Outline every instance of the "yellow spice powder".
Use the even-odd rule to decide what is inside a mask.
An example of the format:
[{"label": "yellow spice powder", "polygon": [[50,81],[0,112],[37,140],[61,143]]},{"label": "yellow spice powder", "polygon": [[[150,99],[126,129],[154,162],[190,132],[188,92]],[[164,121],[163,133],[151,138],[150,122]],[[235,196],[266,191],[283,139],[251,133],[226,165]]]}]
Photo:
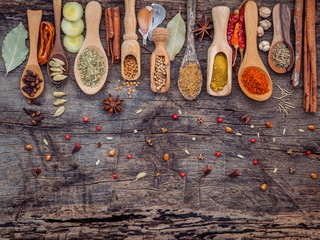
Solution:
[{"label": "yellow spice powder", "polygon": [[193,99],[196,95],[200,87],[201,83],[201,73],[199,68],[197,64],[193,62],[191,62],[186,66],[179,71],[179,86],[181,91],[186,95]]},{"label": "yellow spice powder", "polygon": [[225,54],[223,53],[217,53],[215,57],[213,66],[212,77],[210,86],[213,91],[217,92],[223,90],[223,89],[227,83],[228,79],[228,71],[227,58]]}]

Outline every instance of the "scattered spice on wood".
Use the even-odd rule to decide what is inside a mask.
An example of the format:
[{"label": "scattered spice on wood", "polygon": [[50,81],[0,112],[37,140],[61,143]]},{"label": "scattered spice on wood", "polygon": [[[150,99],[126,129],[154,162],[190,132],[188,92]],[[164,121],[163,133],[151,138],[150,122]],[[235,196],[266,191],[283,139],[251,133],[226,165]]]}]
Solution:
[{"label": "scattered spice on wood", "polygon": [[116,98],[113,98],[111,94],[109,94],[109,98],[108,99],[104,99],[103,102],[106,106],[101,109],[103,110],[107,110],[109,111],[109,115],[112,116],[114,112],[117,116],[118,112],[123,112],[123,108],[119,105],[124,101],[123,99],[119,99],[119,95],[118,94]]},{"label": "scattered spice on wood", "polygon": [[204,177],[208,175],[212,170],[210,166],[206,166],[203,170],[202,176]]},{"label": "scattered spice on wood", "polygon": [[72,149],[72,153],[78,152],[81,148],[81,145],[77,142],[76,142],[73,147]]},{"label": "scattered spice on wood", "polygon": [[197,121],[198,124],[202,124],[203,122],[203,120],[200,116],[197,120]]},{"label": "scattered spice on wood", "polygon": [[250,122],[251,118],[249,115],[244,115],[241,119],[244,123],[248,124]]},{"label": "scattered spice on wood", "polygon": [[36,101],[32,99],[28,99],[27,103],[31,105],[36,105],[40,106],[41,104],[41,103]]},{"label": "scattered spice on wood", "polygon": [[26,85],[23,87],[22,88],[23,91],[27,93],[30,97],[34,97],[34,96],[40,88],[40,83],[43,82],[42,78],[41,80],[38,74],[32,71],[28,70],[27,70],[25,75],[24,75],[22,80]]},{"label": "scattered spice on wood", "polygon": [[26,113],[32,117],[38,116],[42,113],[40,111],[32,109],[23,108],[23,109]]},{"label": "scattered spice on wood", "polygon": [[54,41],[55,30],[54,26],[49,22],[45,21],[41,23],[40,28],[40,33],[41,45],[38,54],[38,61],[40,65],[42,65],[46,64],[48,60],[53,47]]},{"label": "scattered spice on wood", "polygon": [[38,167],[34,167],[32,170],[33,175],[35,176],[39,176],[41,173],[42,172],[40,168]]},{"label": "scattered spice on wood", "polygon": [[96,166],[100,164],[101,160],[99,158],[96,162]]},{"label": "scattered spice on wood", "polygon": [[166,161],[170,160],[169,159],[169,154],[164,154],[163,159]]},{"label": "scattered spice on wood", "polygon": [[291,166],[289,169],[289,173],[292,174],[293,174],[297,171],[293,168]]},{"label": "scattered spice on wood", "polygon": [[169,131],[168,130],[167,128],[166,128],[161,128],[162,133],[164,134]]},{"label": "scattered spice on wood", "polygon": [[248,67],[243,73],[241,77],[241,81],[244,86],[248,92],[252,94],[261,95],[265,94],[270,91],[267,79],[264,73],[261,72],[261,71],[254,67]]},{"label": "scattered spice on wood", "polygon": [[239,154],[237,154],[237,157],[241,159],[244,159],[245,157],[243,155]]},{"label": "scattered spice on wood", "polygon": [[232,177],[240,176],[239,175],[239,169],[237,169],[230,171],[227,175],[227,176]]},{"label": "scattered spice on wood", "polygon": [[48,146],[49,144],[47,140],[45,139],[43,139],[44,144]]},{"label": "scattered spice on wood", "polygon": [[293,153],[293,149],[291,148],[289,149],[287,149],[286,152],[287,154],[292,155]]},{"label": "scattered spice on wood", "polygon": [[198,92],[201,85],[201,72],[197,64],[193,62],[190,62],[184,67],[180,69],[179,74],[179,87],[182,92],[190,98],[193,99],[195,98]]},{"label": "scattered spice on wood", "polygon": [[32,150],[33,149],[32,145],[29,144],[25,146],[25,149],[28,150]]},{"label": "scattered spice on wood", "polygon": [[36,117],[32,120],[32,124],[35,125],[36,125],[42,121],[45,117],[43,116],[38,116],[40,117]]},{"label": "scattered spice on wood", "polygon": [[140,172],[142,173],[137,174],[135,181],[136,181],[142,178],[146,177],[147,174],[144,172]]},{"label": "scattered spice on wood", "polygon": [[272,124],[270,121],[266,121],[265,123],[266,127],[271,128],[272,128],[273,125]]},{"label": "scattered spice on wood", "polygon": [[109,156],[112,157],[115,155],[116,151],[117,150],[112,149],[114,150],[110,150],[109,152]]},{"label": "scattered spice on wood", "polygon": [[280,113],[283,112],[287,115],[289,114],[289,109],[291,109],[295,108],[292,103],[289,99],[287,99],[285,98],[293,95],[294,90],[290,91],[280,87],[281,86],[277,85],[281,92],[281,96],[279,97],[273,97],[273,98],[278,100],[278,104],[280,112]]},{"label": "scattered spice on wood", "polygon": [[50,161],[51,159],[51,155],[49,154],[47,154],[45,158],[46,161]]},{"label": "scattered spice on wood", "polygon": [[159,170],[157,170],[155,174],[156,179],[157,178],[161,176],[162,172]]},{"label": "scattered spice on wood", "polygon": [[202,42],[203,38],[206,35],[210,37],[208,38],[212,38],[212,37],[208,31],[213,29],[213,26],[210,26],[210,18],[203,14],[202,18],[201,18],[200,22],[196,20],[196,22],[198,25],[199,26],[195,28],[191,31],[194,33],[196,33],[195,36],[199,36],[199,42]]},{"label": "scattered spice on wood", "polygon": [[233,131],[231,127],[226,127],[225,129],[227,133],[232,133]]},{"label": "scattered spice on wood", "polygon": [[266,184],[261,184],[260,188],[262,192],[263,191],[264,192],[266,190],[267,186]]},{"label": "scattered spice on wood", "polygon": [[201,152],[200,155],[198,157],[199,160],[203,160],[204,158],[204,156]]},{"label": "scattered spice on wood", "polygon": [[96,145],[97,149],[98,148],[102,145],[102,142],[97,142]]},{"label": "scattered spice on wood", "polygon": [[315,173],[311,173],[310,176],[312,179],[317,179],[318,177],[319,176]]},{"label": "scattered spice on wood", "polygon": [[151,148],[153,145],[152,140],[150,139],[148,140],[146,140],[146,141]]},{"label": "scattered spice on wood", "polygon": [[315,131],[316,129],[317,128],[313,125],[309,125],[308,128],[310,131]]}]

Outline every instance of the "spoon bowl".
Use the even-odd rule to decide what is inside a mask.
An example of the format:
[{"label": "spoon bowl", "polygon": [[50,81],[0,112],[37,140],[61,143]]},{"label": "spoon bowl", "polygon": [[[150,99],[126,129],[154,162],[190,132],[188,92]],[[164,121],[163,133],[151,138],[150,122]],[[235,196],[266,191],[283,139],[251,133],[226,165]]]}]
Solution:
[{"label": "spoon bowl", "polygon": [[[92,1],[87,4],[85,11],[86,27],[87,27],[86,36],[83,44],[76,57],[74,65],[74,73],[77,83],[82,91],[88,95],[92,95],[96,93],[101,90],[104,85],[105,84],[108,72],[108,61],[107,57],[100,40],[99,31],[100,22],[102,13],[102,9],[100,4],[96,1]],[[78,67],[78,63],[80,56],[86,49],[93,49],[97,51],[102,57],[104,63],[105,71],[104,75],[101,78],[97,86],[93,87],[87,86],[83,83],[80,76],[80,72]]]},{"label": "spoon bowl", "polygon": [[[289,71],[293,66],[295,61],[294,56],[294,51],[290,38],[290,33],[291,15],[289,7],[285,4],[278,4],[274,7],[273,12],[273,22],[274,30],[273,39],[269,52],[268,57],[268,61],[270,66],[273,70],[274,71],[278,73],[285,73]],[[290,54],[290,63],[288,67],[286,68],[279,68],[275,65],[272,57],[272,53],[278,44],[284,44],[288,47]]]},{"label": "spoon bowl", "polygon": [[[40,10],[35,11],[27,9],[28,22],[29,30],[30,48],[30,52],[29,56],[28,61],[22,75],[20,82],[20,87],[21,91],[25,97],[33,99],[39,97],[42,92],[44,88],[44,79],[38,62],[37,55],[37,49],[39,33],[39,29],[42,16],[42,11]],[[43,80],[39,84],[40,87],[33,97],[29,96],[30,95],[21,89],[26,85],[23,80],[23,78],[26,74],[28,69],[29,70],[37,74],[38,74],[39,78]]]},{"label": "spoon bowl", "polygon": [[[250,98],[257,101],[264,101],[268,99],[271,95],[273,91],[271,78],[268,72],[260,58],[257,48],[257,35],[258,11],[257,4],[253,1],[248,1],[245,7],[245,26],[247,39],[246,50],[244,58],[239,70],[238,75],[238,82],[243,92]],[[267,80],[268,84],[269,91],[263,95],[253,94],[249,93],[243,84],[241,79],[244,72],[248,67],[252,67],[257,69],[264,74]]]},{"label": "spoon bowl", "polygon": [[58,59],[64,62],[66,64],[63,66],[65,70],[62,74],[67,76],[68,72],[68,62],[63,50],[60,37],[61,11],[61,0],[53,0],[54,15],[55,23],[55,40],[53,49],[48,60],[47,67],[47,72],[50,80],[55,84],[59,84],[63,83],[66,79],[61,81],[54,81],[52,76],[50,75],[52,72],[50,68],[49,62],[54,58]]}]

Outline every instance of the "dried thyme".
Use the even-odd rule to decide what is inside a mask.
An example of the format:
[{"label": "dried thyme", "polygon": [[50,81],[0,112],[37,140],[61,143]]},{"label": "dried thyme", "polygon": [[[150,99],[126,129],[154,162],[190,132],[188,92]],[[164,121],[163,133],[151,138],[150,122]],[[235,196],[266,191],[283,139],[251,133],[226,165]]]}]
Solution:
[{"label": "dried thyme", "polygon": [[290,52],[286,44],[277,44],[277,46],[273,49],[272,54],[272,58],[274,63],[277,68],[281,69],[288,68],[290,64]]},{"label": "dried thyme", "polygon": [[103,57],[94,49],[87,48],[80,56],[79,60],[78,61],[78,66],[80,73],[80,77],[83,84],[90,87],[95,87],[98,85],[106,71],[104,64]]}]

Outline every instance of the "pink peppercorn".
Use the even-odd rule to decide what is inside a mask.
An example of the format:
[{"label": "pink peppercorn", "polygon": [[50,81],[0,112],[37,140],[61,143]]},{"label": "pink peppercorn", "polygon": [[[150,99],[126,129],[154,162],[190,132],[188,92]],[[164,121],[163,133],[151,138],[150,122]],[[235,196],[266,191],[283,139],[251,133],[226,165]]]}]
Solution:
[{"label": "pink peppercorn", "polygon": [[306,154],[309,155],[311,154],[311,151],[307,151]]},{"label": "pink peppercorn", "polygon": [[97,126],[96,130],[97,129],[99,132],[101,130],[101,126]]},{"label": "pink peppercorn", "polygon": [[218,118],[218,123],[221,123],[222,122],[222,118]]},{"label": "pink peppercorn", "polygon": [[127,156],[128,159],[131,159],[132,157],[129,153]]},{"label": "pink peppercorn", "polygon": [[182,178],[185,177],[185,173],[183,172],[181,172],[180,175]]},{"label": "pink peppercorn", "polygon": [[178,117],[175,113],[173,116],[173,120],[174,118],[176,120]]},{"label": "pink peppercorn", "polygon": [[66,135],[65,138],[67,140],[71,139],[70,138],[70,135]]},{"label": "pink peppercorn", "polygon": [[255,143],[255,139],[253,137],[251,140],[252,143]]},{"label": "pink peppercorn", "polygon": [[217,158],[218,157],[222,154],[218,151],[216,153]]},{"label": "pink peppercorn", "polygon": [[116,179],[118,177],[117,174],[113,174],[113,178]]},{"label": "pink peppercorn", "polygon": [[253,162],[254,165],[257,165],[258,163],[257,159],[256,161],[255,159]]},{"label": "pink peppercorn", "polygon": [[89,118],[88,117],[84,117],[83,121],[86,122],[88,122]]}]

